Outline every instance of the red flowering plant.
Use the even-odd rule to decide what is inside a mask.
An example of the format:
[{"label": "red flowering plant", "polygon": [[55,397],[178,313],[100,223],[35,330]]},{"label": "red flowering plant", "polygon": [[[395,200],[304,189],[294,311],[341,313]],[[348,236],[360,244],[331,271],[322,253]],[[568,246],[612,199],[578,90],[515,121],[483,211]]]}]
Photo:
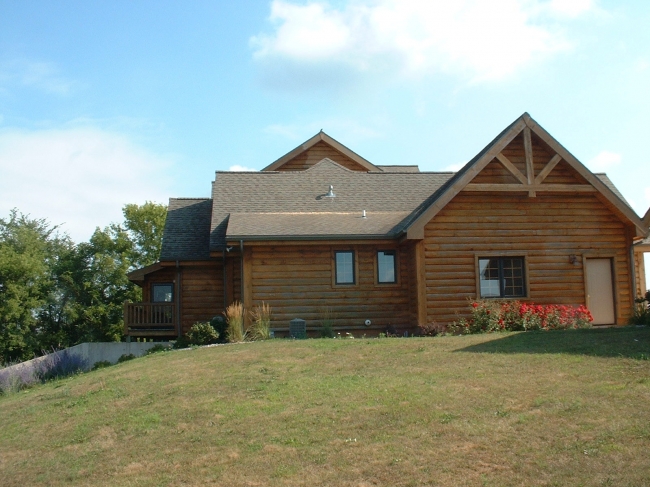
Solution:
[{"label": "red flowering plant", "polygon": [[463,319],[451,325],[449,330],[457,333],[466,334],[502,331],[520,331],[588,328],[594,319],[588,309],[583,304],[577,307],[564,305],[539,305],[532,303],[523,303],[516,301],[479,300],[471,302],[471,316],[469,320]]}]

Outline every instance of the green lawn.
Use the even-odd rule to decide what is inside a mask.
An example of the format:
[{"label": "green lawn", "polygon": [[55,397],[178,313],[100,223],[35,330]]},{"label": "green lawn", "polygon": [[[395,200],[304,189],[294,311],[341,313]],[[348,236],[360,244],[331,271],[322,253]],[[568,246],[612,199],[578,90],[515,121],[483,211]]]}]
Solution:
[{"label": "green lawn", "polygon": [[650,486],[650,328],[500,334],[459,337],[289,341],[279,340],[162,353],[0,397],[0,483],[4,486],[47,485],[174,486],[199,485],[250,486],[386,486],[463,485]]}]

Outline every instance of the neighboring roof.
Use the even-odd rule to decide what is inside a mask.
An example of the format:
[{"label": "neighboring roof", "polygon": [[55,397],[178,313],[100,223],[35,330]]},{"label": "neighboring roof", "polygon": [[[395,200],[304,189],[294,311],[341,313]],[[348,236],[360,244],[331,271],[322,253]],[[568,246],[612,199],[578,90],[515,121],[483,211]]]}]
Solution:
[{"label": "neighboring roof", "polygon": [[639,233],[647,235],[648,229],[632,209],[622,198],[619,193],[612,190],[613,185],[606,176],[602,179],[594,175],[554,138],[532,119],[528,113],[524,113],[505,129],[445,184],[426,200],[409,219],[406,225],[408,233],[408,238],[422,238],[425,225],[455,196],[466,187],[470,181],[525,129],[536,135],[553,150],[570,166],[577,172],[590,184],[615,208],[625,217],[636,226]]},{"label": "neighboring roof", "polygon": [[369,171],[379,171],[380,169],[368,161],[328,135],[321,130],[320,132],[302,144],[278,159],[261,171],[274,171],[292,159],[293,159],[319,142],[323,141],[355,162],[364,168]]},{"label": "neighboring roof", "polygon": [[630,206],[629,204],[622,194],[614,184],[605,173],[594,173],[595,176],[606,185],[608,189],[609,189],[623,202],[628,206]]},{"label": "neighboring roof", "polygon": [[384,172],[401,172],[416,173],[420,172],[418,165],[406,165],[402,166],[398,165],[377,165],[375,166]]},{"label": "neighboring roof", "polygon": [[399,224],[410,212],[406,211],[396,212],[366,212],[366,217],[362,216],[362,211],[355,212],[342,212],[278,213],[231,213],[226,234],[227,240],[248,239],[266,239],[274,237],[317,238],[329,238],[345,236],[347,238],[378,238],[390,235]]},{"label": "neighboring roof", "polygon": [[[418,207],[425,199],[452,177],[452,173],[397,173],[352,171],[328,159],[324,159],[307,170],[298,172],[271,172],[243,173],[217,172],[213,188],[213,208],[211,234],[211,250],[221,250],[225,244],[227,231],[230,238],[238,232],[252,232],[252,222],[262,225],[265,230],[276,236],[282,235],[287,238],[310,235],[320,235],[318,227],[326,222],[335,220],[351,229],[354,225],[342,215],[348,213],[360,215],[364,209],[369,213],[368,222],[376,222],[377,213],[382,213],[381,220],[372,232],[382,230],[385,236],[398,234],[402,228],[399,216],[405,217]],[[311,218],[289,217],[290,213],[311,213]],[[336,198],[325,198],[331,184]],[[236,227],[231,227],[228,214]],[[331,215],[313,216],[314,213]],[[330,234],[339,232],[331,229]]]},{"label": "neighboring roof", "polygon": [[650,228],[650,208],[649,208],[642,220],[644,224],[646,227]]},{"label": "neighboring roof", "polygon": [[209,246],[210,236],[210,226],[212,210],[212,200],[204,198],[170,198],[164,232],[160,260],[164,261],[177,260],[206,260],[210,258],[210,250]]}]

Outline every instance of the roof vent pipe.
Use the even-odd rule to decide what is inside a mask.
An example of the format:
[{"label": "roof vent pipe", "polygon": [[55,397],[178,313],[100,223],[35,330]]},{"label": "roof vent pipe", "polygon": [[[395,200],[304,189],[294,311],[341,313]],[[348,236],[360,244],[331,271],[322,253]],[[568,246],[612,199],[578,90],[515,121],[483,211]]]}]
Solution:
[{"label": "roof vent pipe", "polygon": [[329,189],[328,193],[324,196],[327,198],[335,198],[336,196],[334,192],[333,191],[333,186],[331,185],[330,184]]},{"label": "roof vent pipe", "polygon": [[366,212],[365,208],[363,211],[362,209],[362,218],[367,218]]}]

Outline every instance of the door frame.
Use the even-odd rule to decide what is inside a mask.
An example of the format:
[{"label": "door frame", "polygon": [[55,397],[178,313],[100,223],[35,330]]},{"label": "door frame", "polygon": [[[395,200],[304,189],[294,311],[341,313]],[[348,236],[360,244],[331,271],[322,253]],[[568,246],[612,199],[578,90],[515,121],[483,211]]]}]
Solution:
[{"label": "door frame", "polygon": [[583,273],[585,306],[589,307],[589,288],[587,274],[587,259],[609,259],[611,268],[612,289],[613,295],[614,317],[614,325],[619,325],[618,312],[620,308],[618,287],[616,253],[585,252],[583,255]]}]

